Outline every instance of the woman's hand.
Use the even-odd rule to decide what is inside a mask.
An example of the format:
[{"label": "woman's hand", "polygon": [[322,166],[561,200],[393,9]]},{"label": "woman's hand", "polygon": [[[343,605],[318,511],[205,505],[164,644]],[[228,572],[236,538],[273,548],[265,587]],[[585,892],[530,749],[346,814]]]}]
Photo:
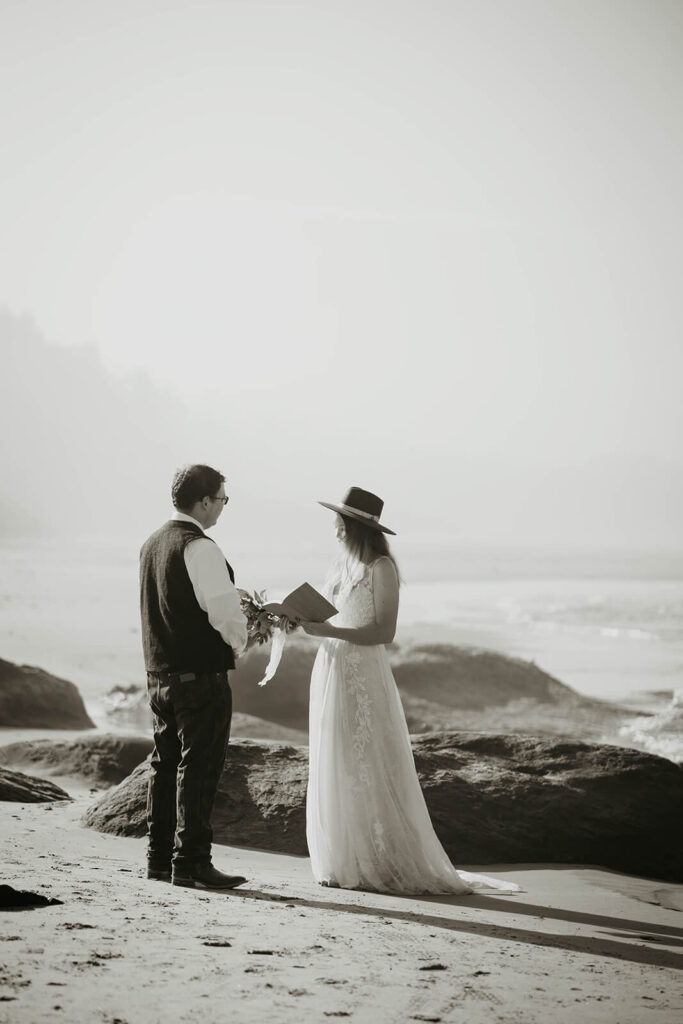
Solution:
[{"label": "woman's hand", "polygon": [[334,627],[327,622],[320,622],[306,621],[304,620],[299,623],[306,633],[312,636],[325,637],[334,637]]}]

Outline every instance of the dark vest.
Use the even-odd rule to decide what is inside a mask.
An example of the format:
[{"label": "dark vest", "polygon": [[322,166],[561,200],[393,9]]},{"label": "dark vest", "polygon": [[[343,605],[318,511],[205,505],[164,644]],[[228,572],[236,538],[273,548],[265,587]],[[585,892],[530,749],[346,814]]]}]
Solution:
[{"label": "dark vest", "polygon": [[[146,671],[151,672],[219,672],[234,668],[235,664],[233,650],[210,624],[208,617],[198,603],[184,560],[184,550],[189,542],[205,535],[199,527],[187,522],[171,520],[149,537],[140,550],[140,599],[143,649]],[[235,582],[233,571],[226,561],[231,580]]]}]

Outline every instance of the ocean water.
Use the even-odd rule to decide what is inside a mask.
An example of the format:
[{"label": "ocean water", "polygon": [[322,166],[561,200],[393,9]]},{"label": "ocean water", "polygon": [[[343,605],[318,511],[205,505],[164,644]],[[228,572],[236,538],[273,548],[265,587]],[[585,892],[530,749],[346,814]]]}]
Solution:
[{"label": "ocean water", "polygon": [[404,589],[401,612],[406,633],[497,650],[535,663],[581,693],[604,699],[626,701],[637,691],[673,691],[683,686],[683,581],[668,580],[568,579],[495,580],[417,583]]},{"label": "ocean water", "polygon": [[[452,551],[449,558],[410,548],[401,560],[404,577],[397,641],[470,644],[532,661],[581,693],[634,707],[634,720],[625,727],[624,741],[683,760],[683,557],[656,553],[639,555],[606,552],[570,556],[566,552]],[[138,621],[137,545],[116,540],[91,539],[76,542],[20,541],[0,543],[0,658],[35,665],[76,682],[88,704],[98,702],[113,685],[140,684],[144,678]],[[305,577],[318,586],[326,570],[323,554],[307,552],[288,562],[267,558],[245,565],[238,582],[247,588],[262,587],[270,578],[278,583],[268,594],[275,600]]]}]

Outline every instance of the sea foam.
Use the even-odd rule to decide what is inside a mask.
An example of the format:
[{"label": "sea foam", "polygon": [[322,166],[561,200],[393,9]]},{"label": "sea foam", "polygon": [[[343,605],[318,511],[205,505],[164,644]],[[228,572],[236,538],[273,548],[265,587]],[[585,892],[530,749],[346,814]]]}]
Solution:
[{"label": "sea foam", "polygon": [[657,713],[647,716],[640,716],[625,723],[618,731],[618,736],[624,744],[653,753],[679,763],[683,763],[683,690],[676,690],[670,704]]}]

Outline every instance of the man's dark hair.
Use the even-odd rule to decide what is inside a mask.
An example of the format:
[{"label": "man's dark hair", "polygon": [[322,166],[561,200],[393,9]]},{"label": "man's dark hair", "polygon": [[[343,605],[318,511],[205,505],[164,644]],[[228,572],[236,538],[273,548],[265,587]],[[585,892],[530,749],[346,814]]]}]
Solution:
[{"label": "man's dark hair", "polygon": [[206,496],[215,497],[221,484],[225,482],[225,477],[218,471],[206,465],[200,464],[194,464],[180,468],[174,475],[172,487],[172,499],[174,507],[180,511],[188,511]]}]

